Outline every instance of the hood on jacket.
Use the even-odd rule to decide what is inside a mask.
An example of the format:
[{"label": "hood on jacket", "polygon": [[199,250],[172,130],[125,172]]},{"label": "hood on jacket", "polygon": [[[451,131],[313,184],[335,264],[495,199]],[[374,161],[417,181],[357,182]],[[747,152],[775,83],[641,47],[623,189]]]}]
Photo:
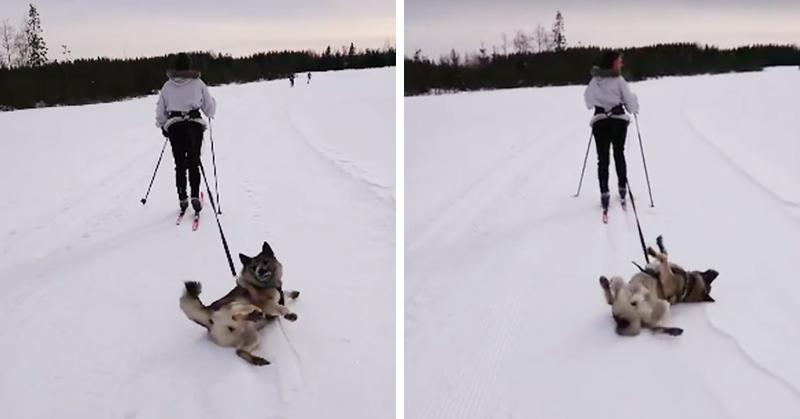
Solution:
[{"label": "hood on jacket", "polygon": [[201,75],[200,71],[190,70],[176,70],[172,69],[168,70],[166,74],[170,82],[177,85],[183,85],[195,79],[199,79]]},{"label": "hood on jacket", "polygon": [[593,66],[590,71],[591,77],[604,78],[612,78],[619,77],[621,74],[617,71],[613,69],[607,69],[601,68],[597,66]]}]

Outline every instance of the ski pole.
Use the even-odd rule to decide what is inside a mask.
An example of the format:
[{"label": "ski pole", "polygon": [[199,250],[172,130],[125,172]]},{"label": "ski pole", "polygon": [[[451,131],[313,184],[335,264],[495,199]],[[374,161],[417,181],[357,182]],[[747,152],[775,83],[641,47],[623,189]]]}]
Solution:
[{"label": "ski pole", "polygon": [[212,156],[212,162],[214,174],[215,187],[216,197],[216,201],[218,210],[217,214],[222,214],[221,209],[221,205],[219,199],[218,185],[217,168],[215,160],[215,156],[213,134],[213,127],[212,120],[213,119],[209,118],[209,126],[211,146]]},{"label": "ski pole", "polygon": [[143,204],[141,205],[145,205],[153,184],[154,180],[165,150],[167,143],[169,139],[167,138],[165,141],[163,146],[152,177],[148,188],[145,197],[139,201]]},{"label": "ski pole", "polygon": [[640,149],[644,167],[648,189],[650,201],[651,203],[651,207],[655,207],[654,206],[651,187],[645,156],[643,149],[643,144],[640,130],[638,120],[638,116],[635,112],[634,115],[637,131],[638,138],[640,146]]},{"label": "ski pole", "polygon": [[585,171],[586,165],[588,159],[589,151],[591,146],[591,142],[593,135],[594,134],[590,133],[589,141],[587,145],[587,148],[580,177],[578,188],[575,197],[579,196]]}]

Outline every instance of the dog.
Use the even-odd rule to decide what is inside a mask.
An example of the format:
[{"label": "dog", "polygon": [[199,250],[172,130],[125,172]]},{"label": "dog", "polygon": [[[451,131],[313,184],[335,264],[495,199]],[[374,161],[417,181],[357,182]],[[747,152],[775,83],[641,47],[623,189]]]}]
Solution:
[{"label": "dog", "polygon": [[180,308],[188,318],[206,329],[211,340],[220,346],[236,348],[236,354],[252,365],[268,365],[269,361],[252,353],[260,344],[259,331],[271,320],[281,316],[290,321],[297,321],[297,315],[284,305],[284,295],[293,300],[299,297],[299,291],[289,291],[284,293],[282,289],[282,276],[283,268],[268,243],[264,242],[260,253],[252,258],[242,254],[238,254],[243,267],[236,281],[236,286],[226,295],[207,306],[203,304],[199,298],[201,291],[201,283],[190,281],[184,283],[184,291],[179,300]]},{"label": "dog", "polygon": [[710,294],[713,281],[717,278],[718,272],[712,268],[704,271],[687,271],[678,265],[669,262],[668,253],[664,247],[662,235],[657,237],[656,241],[660,251],[656,251],[648,246],[647,253],[657,260],[649,264],[644,268],[639,267],[640,271],[627,283],[620,277],[612,277],[611,282],[603,275],[599,279],[607,303],[612,306],[612,313],[616,326],[616,333],[623,336],[634,336],[639,334],[643,327],[658,333],[664,333],[674,336],[683,334],[683,329],[675,327],[663,327],[659,325],[667,316],[671,304],[698,302],[715,302]]}]

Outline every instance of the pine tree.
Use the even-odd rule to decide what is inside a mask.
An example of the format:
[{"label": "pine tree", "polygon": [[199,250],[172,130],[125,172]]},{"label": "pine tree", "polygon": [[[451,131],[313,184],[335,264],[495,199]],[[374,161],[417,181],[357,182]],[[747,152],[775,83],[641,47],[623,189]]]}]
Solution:
[{"label": "pine tree", "polygon": [[29,50],[29,54],[28,65],[34,67],[43,65],[47,63],[47,49],[46,44],[42,36],[42,29],[38,11],[33,4],[29,4],[29,11],[24,30]]},{"label": "pine tree", "polygon": [[555,23],[554,23],[552,32],[553,36],[552,40],[555,51],[562,51],[567,48],[567,44],[566,40],[565,33],[564,19],[560,11],[557,11]]},{"label": "pine tree", "polygon": [[62,44],[61,46],[61,50],[62,60],[65,62],[70,62],[71,55],[71,51],[66,44]]},{"label": "pine tree", "polygon": [[353,42],[351,42],[348,52],[349,57],[350,56],[354,56],[356,53],[355,47]]},{"label": "pine tree", "polygon": [[481,65],[485,65],[490,61],[489,58],[486,47],[485,47],[483,41],[479,50],[478,60]]}]

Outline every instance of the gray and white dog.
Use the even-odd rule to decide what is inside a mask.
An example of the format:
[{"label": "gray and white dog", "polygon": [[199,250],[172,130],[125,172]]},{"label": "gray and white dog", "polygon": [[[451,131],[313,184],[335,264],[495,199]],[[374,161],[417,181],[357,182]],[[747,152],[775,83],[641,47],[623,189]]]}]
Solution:
[{"label": "gray and white dog", "polygon": [[682,334],[683,330],[675,327],[663,327],[659,325],[667,316],[671,304],[694,302],[715,302],[710,295],[712,283],[719,274],[716,270],[710,269],[703,271],[687,271],[678,265],[669,262],[668,255],[663,243],[663,239],[660,235],[656,240],[660,251],[656,252],[651,246],[646,251],[657,260],[630,278],[632,279],[626,283],[620,276],[612,277],[611,282],[603,275],[599,279],[607,303],[612,306],[612,315],[616,324],[615,330],[619,335],[628,336],[638,335],[643,327],[659,333],[664,333],[674,336]]},{"label": "gray and white dog", "polygon": [[206,307],[200,300],[201,284],[197,282],[185,282],[185,290],[180,299],[180,307],[188,318],[206,329],[211,340],[220,346],[236,348],[236,354],[253,365],[268,365],[269,361],[252,353],[260,344],[259,331],[271,320],[280,316],[291,321],[297,320],[297,315],[289,310],[284,304],[284,295],[295,300],[299,295],[299,291],[288,291],[284,293],[282,289],[282,267],[268,243],[264,241],[261,253],[252,258],[242,254],[238,255],[244,267],[237,279],[235,287],[226,295]]}]

